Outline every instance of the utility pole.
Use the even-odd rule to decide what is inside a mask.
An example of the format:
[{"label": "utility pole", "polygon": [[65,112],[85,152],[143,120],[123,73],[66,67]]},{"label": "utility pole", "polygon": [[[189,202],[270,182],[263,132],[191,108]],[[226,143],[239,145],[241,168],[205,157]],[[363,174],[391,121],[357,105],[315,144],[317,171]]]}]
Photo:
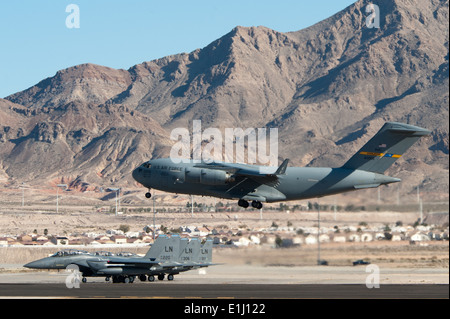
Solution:
[{"label": "utility pole", "polygon": [[155,241],[156,224],[155,219],[156,212],[155,209],[155,190],[153,193],[153,221],[153,241]]},{"label": "utility pole", "polygon": [[317,264],[320,265],[321,265],[320,247],[320,205],[318,201],[317,203],[318,221],[317,241],[318,243],[318,251]]},{"label": "utility pole", "polygon": [[23,181],[20,187],[19,185],[19,187],[22,191],[22,207],[24,207],[24,189],[29,187],[27,186],[29,185],[26,185]]},{"label": "utility pole", "polygon": [[113,188],[109,187],[109,190],[117,192],[116,193],[116,201],[115,206],[116,204],[115,211],[115,215],[117,218],[118,214],[118,193],[120,192],[120,188]]},{"label": "utility pole", "polygon": [[58,192],[59,188],[63,188],[65,189],[69,186],[66,184],[57,184],[57,191],[56,206],[56,210],[58,214],[59,212],[59,196]]},{"label": "utility pole", "polygon": [[338,220],[337,219],[337,209],[336,198],[334,201],[334,221]]},{"label": "utility pole", "polygon": [[417,200],[419,204],[420,202],[420,187],[418,184],[417,189]]}]

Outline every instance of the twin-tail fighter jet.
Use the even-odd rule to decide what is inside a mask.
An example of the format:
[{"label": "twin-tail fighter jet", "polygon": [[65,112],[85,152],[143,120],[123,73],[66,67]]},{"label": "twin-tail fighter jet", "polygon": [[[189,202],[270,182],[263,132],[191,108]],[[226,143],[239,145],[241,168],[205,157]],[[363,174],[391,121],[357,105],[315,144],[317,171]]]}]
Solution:
[{"label": "twin-tail fighter jet", "polygon": [[167,280],[173,280],[175,275],[189,270],[212,266],[212,239],[208,238],[203,245],[198,238],[189,239],[180,237],[176,235],[169,237],[165,235],[159,235],[144,257],[134,256],[125,257],[103,252],[93,253],[72,249],[60,251],[48,257],[34,261],[24,265],[24,267],[36,269],[76,269],[82,274],[82,282],[87,282],[87,277],[105,277],[107,282],[112,278],[112,283],[132,283],[137,276],[141,281],[154,281],[156,275],[159,280],[163,280],[167,274]]},{"label": "twin-tail fighter jet", "polygon": [[145,195],[147,199],[151,197],[150,189],[156,189],[167,192],[193,195],[210,196],[227,199],[237,199],[239,206],[246,208],[250,205],[257,209],[261,209],[264,201],[268,203],[321,197],[356,190],[376,187],[402,181],[398,178],[382,174],[413,145],[418,139],[431,133],[429,130],[408,124],[388,122],[365,145],[342,166],[337,168],[321,167],[288,167],[288,158],[277,168],[273,167],[272,171],[268,173],[267,167],[252,165],[221,162],[206,162],[190,160],[175,163],[171,158],[157,159],[150,160],[137,167],[132,173],[133,178],[149,190]]}]

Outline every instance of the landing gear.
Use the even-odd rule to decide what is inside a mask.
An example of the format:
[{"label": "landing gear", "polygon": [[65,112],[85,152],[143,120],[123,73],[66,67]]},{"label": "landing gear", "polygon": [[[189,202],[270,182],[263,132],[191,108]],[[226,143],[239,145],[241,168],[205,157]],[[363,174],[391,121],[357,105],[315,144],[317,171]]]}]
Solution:
[{"label": "landing gear", "polygon": [[174,277],[172,274],[169,274],[167,277],[168,280],[171,281],[175,278]]},{"label": "landing gear", "polygon": [[149,192],[148,191],[145,195],[146,198],[149,199],[151,198],[151,193]]},{"label": "landing gear", "polygon": [[117,276],[113,276],[112,278],[112,282],[115,283],[133,283],[135,278],[135,276],[127,276],[119,275]]},{"label": "landing gear", "polygon": [[165,278],[164,274],[159,274],[158,276],[158,280],[162,281],[163,279],[164,281],[164,276]]},{"label": "landing gear", "polygon": [[148,277],[148,281],[151,282],[152,282],[156,279],[155,278],[153,275],[149,275]]},{"label": "landing gear", "polygon": [[147,276],[145,275],[139,275],[139,279],[143,282],[145,282],[147,280]]},{"label": "landing gear", "polygon": [[[251,205],[253,206],[251,207],[258,209],[262,209],[263,205],[260,201],[252,201]],[[241,199],[238,202],[238,206],[245,208],[248,208],[249,206],[249,202],[245,200]]]},{"label": "landing gear", "polygon": [[245,200],[241,199],[238,201],[238,206],[245,208],[248,208],[249,207],[249,203]]},{"label": "landing gear", "polygon": [[257,201],[252,201],[252,207],[257,209],[261,209],[263,205],[262,204],[261,202]]}]

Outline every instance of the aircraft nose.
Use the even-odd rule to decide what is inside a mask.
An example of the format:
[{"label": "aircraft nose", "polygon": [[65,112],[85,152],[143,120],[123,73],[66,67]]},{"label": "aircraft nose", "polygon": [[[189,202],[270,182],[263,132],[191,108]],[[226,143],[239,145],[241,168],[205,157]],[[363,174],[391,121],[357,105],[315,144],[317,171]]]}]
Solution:
[{"label": "aircraft nose", "polygon": [[45,269],[46,264],[44,260],[40,259],[42,260],[37,260],[26,264],[23,266],[27,268],[40,269]]},{"label": "aircraft nose", "polygon": [[142,169],[138,167],[139,168],[134,169],[132,173],[132,177],[138,182],[140,182],[140,172]]}]

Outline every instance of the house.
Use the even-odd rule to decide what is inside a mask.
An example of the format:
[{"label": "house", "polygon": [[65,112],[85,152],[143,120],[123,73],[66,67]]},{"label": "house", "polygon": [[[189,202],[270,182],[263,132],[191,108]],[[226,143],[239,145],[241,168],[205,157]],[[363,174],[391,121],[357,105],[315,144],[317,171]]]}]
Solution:
[{"label": "house", "polygon": [[262,242],[261,241],[259,237],[255,235],[251,235],[250,238],[251,242],[254,244],[258,245]]},{"label": "house", "polygon": [[373,235],[369,233],[364,233],[362,234],[361,235],[361,242],[368,242],[373,241]]},{"label": "house", "polygon": [[43,235],[41,235],[37,236],[34,240],[39,241],[48,241],[48,237]]},{"label": "house", "polygon": [[431,239],[426,234],[419,232],[417,232],[411,236],[411,241],[417,242],[428,241]]},{"label": "house", "polygon": [[55,245],[69,245],[69,239],[67,237],[63,236],[56,236],[51,238],[51,242]]},{"label": "house", "polygon": [[334,236],[333,241],[333,242],[340,243],[345,243],[346,241],[346,237],[344,236]]},{"label": "house", "polygon": [[44,240],[41,245],[44,246],[54,246],[54,245],[51,241],[47,240],[46,243]]},{"label": "house", "polygon": [[393,233],[392,235],[392,239],[390,240],[395,241],[400,241],[404,240],[404,235],[400,233]]},{"label": "house", "polygon": [[384,240],[385,238],[385,234],[380,232],[379,232],[375,234],[375,239],[378,240]]},{"label": "house", "polygon": [[311,235],[308,235],[305,239],[305,244],[317,244],[317,236],[315,235],[309,234]]},{"label": "house", "polygon": [[109,241],[110,239],[110,237],[105,235],[101,236],[95,237],[95,241],[99,242],[102,241]]},{"label": "house", "polygon": [[21,242],[29,242],[33,240],[33,237],[29,235],[22,235],[18,237],[17,240]]},{"label": "house", "polygon": [[6,237],[0,237],[0,246],[8,246],[8,241]]},{"label": "house", "polygon": [[326,243],[330,242],[330,236],[326,234],[323,234],[319,235],[319,241],[322,243]]},{"label": "house", "polygon": [[361,240],[361,236],[359,234],[355,233],[354,234],[350,234],[348,237],[348,241],[351,242],[360,242]]},{"label": "house", "polygon": [[113,235],[115,236],[111,236],[111,240],[116,244],[126,244],[127,242],[127,237],[123,235]]},{"label": "house", "polygon": [[296,236],[298,237],[293,237],[293,244],[296,245],[300,245],[304,243],[304,241],[302,237]]}]

